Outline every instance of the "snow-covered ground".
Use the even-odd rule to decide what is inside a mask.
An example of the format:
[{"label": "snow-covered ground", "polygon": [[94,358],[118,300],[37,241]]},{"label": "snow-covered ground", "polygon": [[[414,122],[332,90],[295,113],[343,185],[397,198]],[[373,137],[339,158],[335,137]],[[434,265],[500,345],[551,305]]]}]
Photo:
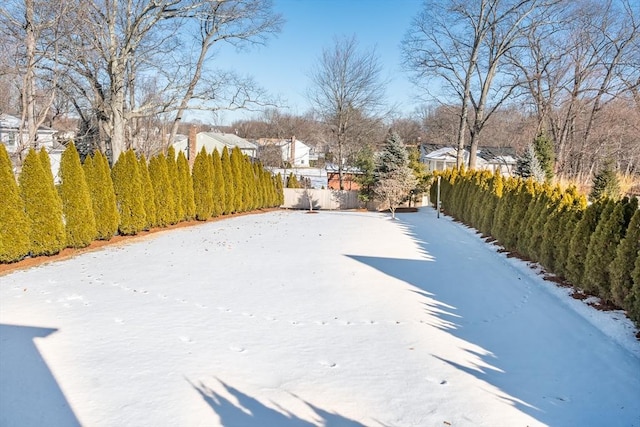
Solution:
[{"label": "snow-covered ground", "polygon": [[640,426],[640,347],[630,323],[619,313],[601,313],[569,297],[566,291],[544,281],[526,263],[506,257],[466,228],[426,208],[417,214],[399,214],[396,222],[382,214],[353,212],[275,212],[234,218],[156,234],[134,242],[0,277],[0,426],[316,426]]}]

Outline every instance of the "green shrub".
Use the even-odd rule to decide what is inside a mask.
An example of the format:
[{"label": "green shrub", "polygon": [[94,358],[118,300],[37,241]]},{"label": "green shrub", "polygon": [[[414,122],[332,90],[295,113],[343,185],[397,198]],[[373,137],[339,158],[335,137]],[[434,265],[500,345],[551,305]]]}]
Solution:
[{"label": "green shrub", "polygon": [[[30,252],[32,256],[47,255],[52,255],[57,253],[65,247],[65,233],[61,201],[55,189],[52,176],[48,155],[44,149],[38,154],[31,148],[24,160],[19,179],[20,192],[25,205],[25,209],[30,225]],[[47,171],[42,165],[49,165]]]},{"label": "green shrub", "polygon": [[8,263],[18,261],[28,255],[30,247],[30,237],[29,220],[25,211],[24,201],[20,195],[20,191],[13,172],[12,164],[5,147],[4,144],[0,143],[0,192],[2,196],[0,206],[0,263]]},{"label": "green shrub", "polygon": [[192,220],[195,216],[195,207],[193,187],[193,182],[188,162],[183,152],[180,150],[177,161],[177,167],[180,184],[181,200],[183,205],[184,219],[187,220]]},{"label": "green shrub", "polygon": [[640,250],[640,210],[636,209],[626,230],[624,237],[620,242],[617,248],[615,257],[609,266],[609,274],[611,285],[611,293],[613,302],[620,307],[627,308],[632,305],[630,296],[633,284],[632,272],[634,268],[634,264]]},{"label": "green shrub", "polygon": [[146,223],[144,229],[148,230],[149,229],[158,226],[155,196],[153,186],[149,172],[147,161],[144,155],[142,154],[138,160],[138,168],[140,173],[142,189],[142,195],[145,213],[145,217]]},{"label": "green shrub", "polygon": [[144,207],[144,201],[142,187],[142,181],[138,167],[138,163],[134,153],[131,149],[120,155],[111,172],[115,196],[119,214],[120,221],[119,226],[119,232],[124,235],[134,235],[143,230],[147,222]]},{"label": "green shrub", "polygon": [[96,152],[93,157],[87,155],[83,168],[89,191],[96,225],[97,239],[102,240],[109,240],[118,232],[119,217],[113,185],[110,173],[110,169],[107,158],[101,152]]},{"label": "green shrub", "polygon": [[213,212],[213,182],[212,177],[211,162],[208,155],[203,147],[201,151],[197,155],[194,162],[193,171],[193,184],[195,211],[195,218],[201,221],[205,221],[211,217]]},{"label": "green shrub", "polygon": [[65,223],[66,243],[68,247],[77,248],[87,247],[97,236],[97,230],[90,193],[75,145],[72,141],[62,154],[59,173],[61,182],[58,188],[62,203]]},{"label": "green shrub", "polygon": [[175,200],[173,193],[173,187],[170,181],[167,165],[167,160],[163,154],[158,154],[151,159],[149,163],[149,173],[154,193],[154,197],[156,205],[156,221],[158,226],[163,227],[176,223],[176,212],[174,204]]},{"label": "green shrub", "polygon": [[225,195],[226,188],[222,165],[221,157],[217,150],[214,150],[211,157],[212,159],[213,189],[213,216],[215,217],[221,215],[226,211],[225,204],[226,200]]},{"label": "green shrub", "polygon": [[177,167],[176,156],[174,148],[171,145],[168,149],[166,160],[166,166],[168,174],[169,184],[172,189],[174,211],[173,224],[185,220],[185,212],[183,207],[181,186]]},{"label": "green shrub", "polygon": [[638,251],[634,264],[634,268],[631,273],[631,276],[633,283],[631,290],[626,302],[627,312],[630,318],[635,321],[640,328],[640,251]]},{"label": "green shrub", "polygon": [[237,199],[235,194],[236,190],[230,156],[226,147],[224,147],[221,154],[221,162],[224,180],[225,195],[224,214],[230,214],[237,211],[236,201]]}]

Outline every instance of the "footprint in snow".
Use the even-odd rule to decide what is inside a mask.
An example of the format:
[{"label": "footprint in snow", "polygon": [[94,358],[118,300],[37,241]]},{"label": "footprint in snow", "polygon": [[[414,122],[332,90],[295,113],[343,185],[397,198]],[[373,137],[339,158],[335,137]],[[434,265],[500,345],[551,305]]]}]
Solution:
[{"label": "footprint in snow", "polygon": [[323,360],[318,362],[321,365],[326,367],[333,368],[337,366],[338,365],[334,362],[331,362]]},{"label": "footprint in snow", "polygon": [[118,317],[114,318],[114,322],[119,324],[123,324],[124,322],[125,321],[121,318]]},{"label": "footprint in snow", "polygon": [[184,343],[185,343],[189,344],[194,342],[190,337],[186,336],[180,336],[179,339],[181,341]]},{"label": "footprint in snow", "polygon": [[245,348],[239,346],[235,346],[233,345],[229,347],[229,349],[235,352],[241,353],[245,352]]}]

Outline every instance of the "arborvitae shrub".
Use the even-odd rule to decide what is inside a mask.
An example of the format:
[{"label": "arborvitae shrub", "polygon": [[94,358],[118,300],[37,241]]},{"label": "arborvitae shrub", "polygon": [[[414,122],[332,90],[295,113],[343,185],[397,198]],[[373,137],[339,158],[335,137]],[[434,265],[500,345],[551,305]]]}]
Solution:
[{"label": "arborvitae shrub", "polygon": [[87,155],[83,168],[89,189],[96,226],[97,235],[97,239],[102,240],[109,240],[115,235],[118,229],[119,219],[119,215],[112,181],[108,161],[102,153],[96,152],[93,157]]},{"label": "arborvitae shrub", "polygon": [[194,197],[195,207],[195,218],[201,221],[205,221],[211,217],[213,212],[213,182],[212,177],[211,162],[208,155],[203,147],[196,157],[194,163],[192,176],[193,180]]},{"label": "arborvitae shrub", "polygon": [[24,201],[20,195],[20,191],[14,176],[12,165],[4,144],[0,143],[0,201],[0,245],[0,263],[8,263],[18,261],[23,258],[29,253],[30,245],[30,237],[29,220],[25,211]]},{"label": "arborvitae shrub", "polygon": [[188,161],[182,151],[180,151],[177,161],[177,167],[180,183],[181,200],[182,202],[185,220],[192,220],[195,216],[195,207],[192,177],[189,168]]},{"label": "arborvitae shrub", "polygon": [[168,171],[166,157],[162,154],[158,154],[151,159],[149,163],[149,173],[154,192],[156,207],[156,216],[158,226],[165,227],[176,222],[175,215],[175,199],[173,195],[173,187],[170,182]]},{"label": "arborvitae shrub", "polygon": [[214,150],[211,157],[212,163],[213,185],[213,216],[217,217],[225,212],[225,182],[223,174],[221,158],[217,150]]},{"label": "arborvitae shrub", "polygon": [[636,209],[628,226],[624,237],[620,242],[617,248],[615,257],[609,266],[609,274],[611,286],[611,293],[613,302],[620,307],[626,308],[629,303],[629,297],[633,284],[632,274],[634,267],[634,263],[640,250],[640,210]]},{"label": "arborvitae shrub", "polygon": [[221,154],[221,161],[224,180],[225,195],[224,214],[229,214],[237,211],[235,191],[236,193],[235,185],[233,178],[233,172],[229,153],[226,147],[224,147]]},{"label": "arborvitae shrub", "polygon": [[72,141],[62,154],[59,173],[61,182],[58,188],[62,203],[65,222],[66,241],[67,247],[81,248],[90,244],[98,236],[90,193],[75,145]]},{"label": "arborvitae shrub", "polygon": [[120,219],[119,228],[119,232],[124,235],[134,235],[143,230],[146,224],[146,214],[144,208],[144,199],[142,195],[142,181],[138,167],[138,163],[134,153],[131,149],[120,155],[111,172],[114,190]]},{"label": "arborvitae shrub", "polygon": [[46,172],[43,166],[45,162],[50,165],[48,156],[44,150],[39,155],[31,148],[24,160],[19,180],[20,192],[25,205],[25,209],[30,225],[30,252],[32,256],[56,254],[65,247],[65,234],[61,202],[55,189],[50,168]]},{"label": "arborvitae shrub", "polygon": [[554,174],[555,154],[553,143],[545,134],[539,134],[536,138],[533,143],[535,154],[544,173],[547,182],[550,182],[553,178]]},{"label": "arborvitae shrub", "polygon": [[158,226],[157,217],[157,212],[154,189],[149,172],[147,161],[144,155],[141,155],[138,161],[138,168],[140,173],[142,189],[142,194],[145,212],[146,223],[144,229],[148,230],[149,229]]},{"label": "arborvitae shrub", "polygon": [[238,147],[234,147],[230,154],[230,161],[232,172],[232,180],[234,188],[234,206],[236,212],[241,212],[245,210],[245,201],[247,196],[246,191],[245,181],[242,168],[242,154]]},{"label": "arborvitae shrub", "polygon": [[631,319],[635,321],[638,326],[640,326],[640,251],[638,251],[632,272],[631,271],[631,276],[633,283],[630,294],[627,298],[626,305],[627,313]]},{"label": "arborvitae shrub", "polygon": [[608,273],[607,268],[615,254],[616,248],[621,238],[620,222],[622,219],[621,203],[617,203],[609,200],[589,241],[589,245],[586,254],[583,279],[581,284],[587,291],[593,293],[602,298],[610,301],[610,293],[608,287]]},{"label": "arborvitae shrub", "polygon": [[273,206],[282,206],[284,203],[284,195],[283,186],[282,175],[278,174],[275,181],[275,186],[276,194],[275,205]]},{"label": "arborvitae shrub", "polygon": [[259,209],[265,206],[265,191],[262,166],[258,163],[253,164],[253,172],[256,178],[256,197],[255,208]]},{"label": "arborvitae shrub", "polygon": [[286,188],[291,188],[295,189],[300,187],[296,176],[292,173],[290,173],[287,179],[287,183]]},{"label": "arborvitae shrub", "polygon": [[168,174],[169,184],[172,189],[174,208],[173,224],[185,220],[185,214],[182,199],[182,194],[176,159],[175,149],[171,146],[168,149],[166,160],[166,165]]},{"label": "arborvitae shrub", "polygon": [[568,258],[566,266],[566,278],[575,285],[578,286],[581,284],[584,273],[584,265],[590,239],[597,225],[604,206],[604,202],[597,202],[588,206],[581,218],[576,225],[575,231],[570,241],[569,248]]}]

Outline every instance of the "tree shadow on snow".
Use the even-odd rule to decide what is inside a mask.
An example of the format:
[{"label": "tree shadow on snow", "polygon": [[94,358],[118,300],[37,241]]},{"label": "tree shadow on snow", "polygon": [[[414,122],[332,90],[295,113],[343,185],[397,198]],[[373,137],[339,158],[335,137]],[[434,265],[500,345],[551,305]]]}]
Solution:
[{"label": "tree shadow on snow", "polygon": [[[419,294],[425,310],[424,322],[457,337],[461,353],[454,361],[436,353],[432,356],[499,389],[496,398],[504,401],[542,423],[556,426],[605,425],[613,421],[619,425],[632,425],[640,420],[640,404],[636,397],[622,395],[614,384],[628,380],[628,373],[637,370],[638,362],[631,355],[622,361],[623,366],[612,366],[611,359],[621,364],[617,347],[611,344],[603,349],[608,354],[596,354],[580,347],[581,340],[574,337],[593,336],[593,329],[583,318],[566,325],[558,320],[578,316],[547,292],[531,292],[537,284],[506,261],[495,262],[495,257],[501,257],[481,239],[470,238],[468,231],[444,218],[435,222],[435,210],[425,210],[419,214],[399,215],[399,224],[419,247],[424,259],[402,259],[349,255],[349,257],[411,285],[411,291]],[[608,381],[598,381],[604,376]],[[608,340],[603,334],[601,340]]]},{"label": "tree shadow on snow", "polygon": [[312,409],[319,420],[320,424],[310,422],[300,418],[284,409],[278,410],[268,407],[256,399],[217,379],[224,391],[230,398],[225,397],[201,382],[197,385],[190,382],[192,386],[219,417],[221,425],[237,427],[260,427],[267,426],[290,427],[310,427],[321,425],[328,427],[364,427],[363,425],[340,415],[323,410],[303,401],[308,407]]},{"label": "tree shadow on snow", "polygon": [[34,426],[79,426],[79,423],[45,361],[36,346],[34,338],[46,338],[58,329],[0,324],[0,426],[8,426],[25,427]]}]

